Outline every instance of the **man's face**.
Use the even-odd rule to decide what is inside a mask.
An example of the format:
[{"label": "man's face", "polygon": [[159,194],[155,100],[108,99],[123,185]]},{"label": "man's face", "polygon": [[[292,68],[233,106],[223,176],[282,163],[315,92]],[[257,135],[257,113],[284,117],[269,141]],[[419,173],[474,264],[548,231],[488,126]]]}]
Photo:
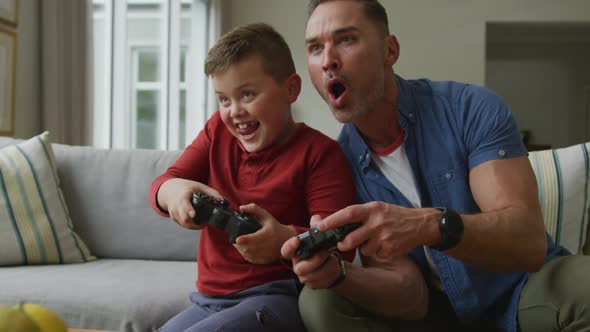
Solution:
[{"label": "man's face", "polygon": [[283,83],[279,84],[270,76],[264,72],[260,57],[252,56],[230,66],[225,70],[212,76],[212,80],[219,104],[221,119],[233,136],[237,138],[248,152],[257,152],[282,142],[293,132],[294,124],[291,115],[290,106],[294,99],[288,84],[294,79],[300,79],[294,75]]},{"label": "man's face", "polygon": [[386,36],[378,30],[377,25],[366,17],[359,6],[355,1],[331,1],[323,3],[317,7],[309,19],[306,31],[306,47],[308,68],[312,82],[319,93],[327,103],[337,120],[344,123],[354,121],[372,111],[383,97],[385,69],[392,64],[386,64]]}]

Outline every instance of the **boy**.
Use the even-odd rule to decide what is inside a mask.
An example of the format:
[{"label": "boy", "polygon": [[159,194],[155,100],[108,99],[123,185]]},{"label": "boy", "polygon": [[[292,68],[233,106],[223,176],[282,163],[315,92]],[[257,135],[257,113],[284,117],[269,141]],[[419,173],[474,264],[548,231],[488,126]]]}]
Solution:
[{"label": "boy", "polygon": [[[240,27],[223,36],[208,53],[204,72],[212,78],[220,109],[212,117],[198,136],[173,165],[153,182],[150,191],[150,202],[155,211],[171,218],[181,226],[190,229],[202,229],[199,245],[197,290],[189,296],[194,304],[162,326],[161,331],[271,330],[303,331],[297,303],[300,287],[290,267],[281,262],[280,248],[287,239],[308,230],[311,215],[326,216],[353,203],[355,196],[350,170],[337,143],[315,130],[293,120],[290,107],[300,94],[301,80],[296,72],[289,48],[281,35],[268,25],[259,23]],[[247,213],[259,221],[262,227],[258,232],[238,237],[232,246],[226,233],[205,223],[197,225],[191,221],[200,212],[193,209],[191,199],[193,192],[200,192],[218,199],[225,198],[230,202],[229,208]],[[325,261],[336,271],[340,270],[341,258],[334,254]],[[346,258],[351,261],[353,253],[347,253]]]}]

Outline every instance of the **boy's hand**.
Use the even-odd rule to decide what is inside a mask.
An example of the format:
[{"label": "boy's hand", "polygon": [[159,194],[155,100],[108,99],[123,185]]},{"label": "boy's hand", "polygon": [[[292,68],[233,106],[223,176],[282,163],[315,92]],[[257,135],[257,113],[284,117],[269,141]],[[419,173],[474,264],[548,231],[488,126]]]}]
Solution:
[{"label": "boy's hand", "polygon": [[158,203],[161,208],[168,211],[171,219],[184,228],[197,230],[204,228],[205,222],[199,225],[192,222],[197,213],[192,205],[192,193],[199,192],[211,196],[217,199],[223,198],[216,190],[204,184],[194,181],[179,178],[175,178],[166,181],[162,184],[157,194]]},{"label": "boy's hand", "polygon": [[260,222],[262,228],[255,233],[239,236],[234,245],[243,257],[249,262],[256,264],[270,264],[280,259],[281,255],[280,251],[281,247],[286,240],[298,234],[293,228],[278,222],[269,212],[255,204],[251,204],[240,206],[241,211],[249,214]]}]

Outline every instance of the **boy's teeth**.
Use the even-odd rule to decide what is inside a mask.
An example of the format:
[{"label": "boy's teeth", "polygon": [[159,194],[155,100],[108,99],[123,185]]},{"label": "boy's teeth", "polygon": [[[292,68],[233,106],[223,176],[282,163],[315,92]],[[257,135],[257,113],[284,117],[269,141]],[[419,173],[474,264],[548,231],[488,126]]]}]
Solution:
[{"label": "boy's teeth", "polygon": [[243,129],[247,128],[249,125],[247,124],[240,124],[239,123],[238,128]]}]

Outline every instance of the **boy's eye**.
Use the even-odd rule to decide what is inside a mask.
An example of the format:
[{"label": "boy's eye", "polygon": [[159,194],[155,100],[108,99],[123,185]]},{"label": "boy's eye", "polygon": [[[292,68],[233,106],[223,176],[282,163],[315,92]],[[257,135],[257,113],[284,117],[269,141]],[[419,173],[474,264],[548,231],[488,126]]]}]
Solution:
[{"label": "boy's eye", "polygon": [[242,93],[242,97],[245,99],[248,99],[254,97],[254,93],[250,91],[246,91]]},{"label": "boy's eye", "polygon": [[224,104],[228,102],[228,98],[224,96],[218,96],[218,101],[222,104]]}]

